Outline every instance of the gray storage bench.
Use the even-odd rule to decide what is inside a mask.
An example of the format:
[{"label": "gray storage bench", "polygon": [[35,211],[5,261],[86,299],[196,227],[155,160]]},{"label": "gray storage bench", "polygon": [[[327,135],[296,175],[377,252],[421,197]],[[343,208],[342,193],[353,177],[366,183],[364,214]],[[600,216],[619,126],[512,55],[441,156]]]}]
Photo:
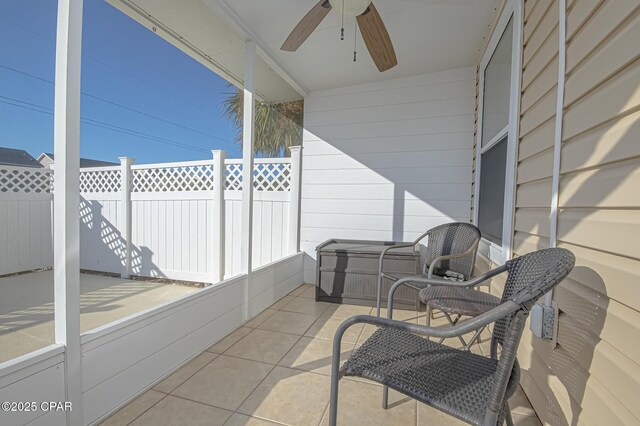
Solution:
[{"label": "gray storage bench", "polygon": [[[400,244],[396,242],[330,239],[317,246],[316,295],[316,301],[322,301],[371,306],[376,306],[378,269],[380,255],[383,249],[391,245]],[[420,273],[420,254],[412,247],[392,250],[385,255],[384,272],[391,274],[395,273],[416,274]],[[394,300],[394,307],[408,309],[418,309],[420,305],[416,290],[403,285],[396,293]],[[385,277],[382,282],[382,292],[384,304],[389,288],[394,283]]]}]

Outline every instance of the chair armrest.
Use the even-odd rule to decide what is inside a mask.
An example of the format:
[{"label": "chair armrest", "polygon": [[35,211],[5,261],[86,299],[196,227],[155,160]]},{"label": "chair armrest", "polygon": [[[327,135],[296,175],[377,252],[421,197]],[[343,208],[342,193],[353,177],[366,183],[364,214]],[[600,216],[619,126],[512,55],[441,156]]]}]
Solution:
[{"label": "chair armrest", "polygon": [[396,249],[406,248],[415,246],[415,243],[405,243],[403,244],[398,244],[390,246],[384,248],[380,255],[379,260],[379,264],[378,273],[381,274],[383,269],[383,264],[384,256],[390,251]]},{"label": "chair armrest", "polygon": [[359,323],[364,323],[374,325],[380,327],[388,327],[404,331],[423,336],[428,336],[438,338],[450,338],[460,336],[477,330],[498,320],[516,312],[522,307],[514,301],[509,300],[483,314],[453,326],[432,327],[372,316],[364,315],[353,316],[344,321],[338,328],[334,337],[334,344],[341,341],[342,336],[347,329],[352,326]]},{"label": "chair armrest", "polygon": [[377,315],[380,316],[381,293],[383,273],[383,267],[384,257],[388,252],[392,250],[401,248],[414,247],[424,238],[432,231],[429,230],[417,238],[414,242],[410,243],[399,244],[387,247],[382,251],[379,258],[379,262],[377,280],[377,295],[376,299]]},{"label": "chair armrest", "polygon": [[436,266],[440,264],[442,261],[447,260],[462,258],[472,255],[479,243],[479,240],[476,239],[474,243],[464,252],[447,255],[443,255],[435,258],[429,267],[427,275],[430,279],[433,275],[433,272]]},{"label": "chair armrest", "polygon": [[415,246],[431,232],[431,229],[421,235],[414,241],[412,243],[408,243],[398,244],[386,247],[381,253],[379,260],[379,266],[378,273],[381,274],[383,270],[383,264],[384,256],[390,251],[395,249],[406,248]]}]

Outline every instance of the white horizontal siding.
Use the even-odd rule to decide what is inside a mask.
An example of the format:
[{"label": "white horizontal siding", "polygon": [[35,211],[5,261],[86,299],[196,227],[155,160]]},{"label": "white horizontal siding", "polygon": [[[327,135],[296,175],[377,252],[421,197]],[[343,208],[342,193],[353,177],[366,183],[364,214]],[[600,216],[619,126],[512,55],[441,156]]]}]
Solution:
[{"label": "white horizontal siding", "polygon": [[[304,151],[305,155],[333,154],[342,155],[345,153],[352,154],[365,154],[370,152],[383,153],[392,153],[396,152],[393,145],[389,145],[387,137],[374,137],[363,139],[350,139],[348,145],[342,144],[339,148],[328,144],[311,133],[306,133],[304,143]],[[425,134],[417,135],[395,136],[394,141],[404,147],[404,152],[426,152],[437,150],[468,149],[468,143],[467,139],[471,132],[464,131],[441,134]]]},{"label": "white horizontal siding", "polygon": [[[411,151],[407,152],[399,151],[392,153],[382,153],[370,152],[361,154],[349,153],[326,155],[311,155],[305,157],[305,170],[329,170],[362,169],[371,169],[375,173],[385,174],[385,170],[397,170],[409,168],[423,169],[430,168],[471,167],[471,148],[463,150],[457,149],[447,149],[436,151]],[[396,143],[393,134],[388,138],[387,143],[395,143],[401,150],[401,145]],[[414,176],[418,179],[422,176],[418,173]],[[329,163],[331,168],[327,169]]]},{"label": "white horizontal siding", "polygon": [[[305,101],[301,221],[301,247],[308,255],[307,260],[315,258],[315,246],[328,238],[345,238],[395,240],[410,240],[431,227],[453,220],[469,221],[472,173],[475,88],[475,70],[467,68],[312,93]],[[312,280],[314,266],[312,261],[305,261],[305,281]]]},{"label": "white horizontal siding", "polygon": [[[338,206],[331,205],[322,199],[307,199],[302,210],[303,214],[334,214],[357,215],[393,215],[393,204],[384,199],[374,200],[342,200]],[[453,217],[466,217],[469,213],[469,201],[459,201],[435,200],[428,202],[423,200],[413,199],[404,199],[404,216],[429,217],[437,217],[443,214]]]}]

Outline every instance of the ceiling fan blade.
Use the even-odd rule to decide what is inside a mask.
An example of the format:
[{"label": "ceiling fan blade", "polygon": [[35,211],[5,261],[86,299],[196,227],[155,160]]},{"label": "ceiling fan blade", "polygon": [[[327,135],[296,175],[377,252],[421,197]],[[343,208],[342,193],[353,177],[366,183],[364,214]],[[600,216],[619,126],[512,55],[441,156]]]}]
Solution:
[{"label": "ceiling fan blade", "polygon": [[293,30],[282,45],[281,50],[293,52],[297,50],[317,27],[331,10],[332,9],[329,0],[320,0],[302,19]]},{"label": "ceiling fan blade", "polygon": [[362,15],[357,16],[357,21],[366,46],[373,60],[380,72],[383,72],[397,65],[397,60],[394,48],[391,39],[379,13],[372,2]]}]

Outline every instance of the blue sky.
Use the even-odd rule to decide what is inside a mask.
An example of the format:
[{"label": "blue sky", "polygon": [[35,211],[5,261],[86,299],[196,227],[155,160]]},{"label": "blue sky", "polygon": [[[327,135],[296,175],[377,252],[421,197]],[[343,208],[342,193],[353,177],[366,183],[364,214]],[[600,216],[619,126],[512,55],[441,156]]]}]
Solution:
[{"label": "blue sky", "polygon": [[[81,156],[96,159],[116,161],[119,156],[133,156],[138,163],[209,159],[211,149],[226,149],[229,157],[241,157],[241,151],[233,139],[234,129],[221,115],[221,103],[229,90],[226,81],[102,0],[85,0],[83,34]],[[0,146],[25,149],[36,157],[42,152],[53,152],[53,117],[55,46],[57,2],[50,0],[1,0],[0,5],[0,93]]]}]

